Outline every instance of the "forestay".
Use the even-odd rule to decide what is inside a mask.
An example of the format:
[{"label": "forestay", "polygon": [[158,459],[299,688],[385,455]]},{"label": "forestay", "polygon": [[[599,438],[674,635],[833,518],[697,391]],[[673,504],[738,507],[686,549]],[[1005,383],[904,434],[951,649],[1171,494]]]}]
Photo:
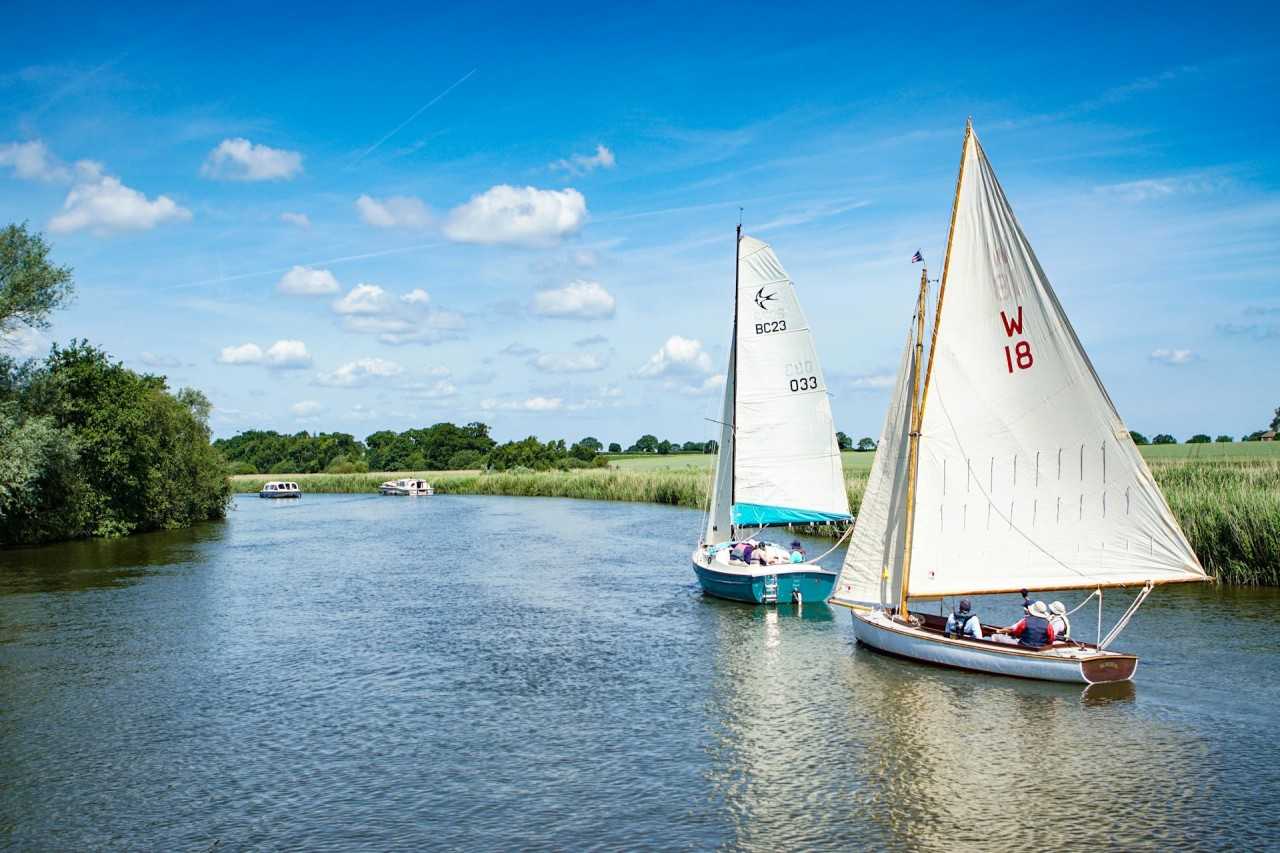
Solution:
[{"label": "forestay", "polygon": [[796,297],[794,286],[769,245],[745,235],[739,241],[739,257],[736,335],[726,386],[726,423],[733,423],[731,452],[722,443],[707,541],[722,541],[727,538],[717,519],[724,504],[725,466],[732,463],[732,521],[737,526],[837,520],[849,518],[841,461],[826,386],[809,326]]},{"label": "forestay", "polygon": [[[1053,589],[1201,580],[1206,577],[1087,357],[1018,224],[976,136],[966,134],[952,235],[925,384],[908,589],[911,597],[1035,589]],[[854,542],[873,540],[886,522],[877,514],[860,516]],[[845,574],[865,585],[865,557],[851,546]],[[843,576],[835,595],[845,596]],[[898,395],[911,393],[900,381]]]}]

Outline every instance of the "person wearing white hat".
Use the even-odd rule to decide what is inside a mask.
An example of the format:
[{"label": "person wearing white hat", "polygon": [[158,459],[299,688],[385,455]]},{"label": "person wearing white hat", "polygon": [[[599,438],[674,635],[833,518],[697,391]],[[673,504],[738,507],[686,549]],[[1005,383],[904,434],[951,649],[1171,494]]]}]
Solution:
[{"label": "person wearing white hat", "polygon": [[1018,638],[1019,645],[1038,648],[1052,644],[1056,636],[1055,631],[1049,620],[1050,613],[1044,602],[1037,600],[1031,604],[1026,616],[1014,625],[1000,630],[999,632]]},{"label": "person wearing white hat", "polygon": [[1049,606],[1050,617],[1049,622],[1054,631],[1057,640],[1067,640],[1070,636],[1070,624],[1065,606],[1061,601],[1053,601]]}]

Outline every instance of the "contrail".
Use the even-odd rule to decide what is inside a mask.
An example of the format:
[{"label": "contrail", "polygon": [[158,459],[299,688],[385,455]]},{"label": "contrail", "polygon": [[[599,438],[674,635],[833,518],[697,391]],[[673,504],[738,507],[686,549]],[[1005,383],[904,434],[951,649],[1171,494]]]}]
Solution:
[{"label": "contrail", "polygon": [[[306,262],[303,266],[309,267],[336,264],[421,250],[444,245],[439,241],[378,251]],[[287,273],[293,266],[244,273],[167,286],[159,290],[173,290],[193,288],[263,276]]]},{"label": "contrail", "polygon": [[448,93],[471,77],[479,68],[474,68],[463,76],[417,110],[399,125],[359,155],[347,168],[353,168],[357,165],[368,155],[374,151],[415,119],[426,110],[444,98]]}]

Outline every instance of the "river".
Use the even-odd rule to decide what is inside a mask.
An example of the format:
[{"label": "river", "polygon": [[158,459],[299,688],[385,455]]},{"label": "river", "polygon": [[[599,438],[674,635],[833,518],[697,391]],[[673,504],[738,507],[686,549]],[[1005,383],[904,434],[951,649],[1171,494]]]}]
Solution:
[{"label": "river", "polygon": [[[1280,758],[1274,727],[1280,702],[1280,593],[1187,586],[1157,590],[1117,645],[1142,655],[1136,684],[1098,690],[988,677],[895,660],[855,645],[847,613],[814,604],[768,610],[703,598],[688,563],[699,514],[671,507],[549,499],[440,496],[419,499],[324,495],[284,503],[239,496],[227,522],[186,531],[0,552],[0,847],[19,849],[307,850],[466,849],[845,849],[964,850],[1008,845],[1050,851],[1085,847],[1239,849],[1276,845]],[[1017,601],[979,601],[984,621],[1014,620]],[[1115,593],[1106,608],[1113,619],[1125,602]],[[1093,632],[1088,607],[1076,619]]]}]

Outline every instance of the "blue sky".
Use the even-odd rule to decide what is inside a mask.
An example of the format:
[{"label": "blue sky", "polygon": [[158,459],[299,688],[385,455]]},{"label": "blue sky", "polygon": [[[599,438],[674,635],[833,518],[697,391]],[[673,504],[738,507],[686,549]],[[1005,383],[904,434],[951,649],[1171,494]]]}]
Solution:
[{"label": "blue sky", "polygon": [[10,3],[0,46],[0,221],[30,221],[76,271],[78,298],[47,333],[7,340],[10,350],[42,352],[51,340],[87,337],[131,365],[207,391],[220,436],[248,428],[370,431],[480,418],[500,437],[595,437],[628,444],[644,431],[679,440],[710,438],[729,329],[734,225],[742,205],[746,231],[771,243],[797,283],[827,371],[838,427],[856,436],[878,434],[919,270],[907,262],[917,247],[940,269],[965,116],[974,123],[1032,244],[1128,426],[1146,432],[1239,434],[1263,427],[1280,399],[1280,187],[1277,16],[1265,6],[1086,14],[1046,4],[997,15],[949,3],[893,14],[843,5],[578,7],[494,6],[419,10],[299,7],[296,12],[235,4],[131,13]]}]

